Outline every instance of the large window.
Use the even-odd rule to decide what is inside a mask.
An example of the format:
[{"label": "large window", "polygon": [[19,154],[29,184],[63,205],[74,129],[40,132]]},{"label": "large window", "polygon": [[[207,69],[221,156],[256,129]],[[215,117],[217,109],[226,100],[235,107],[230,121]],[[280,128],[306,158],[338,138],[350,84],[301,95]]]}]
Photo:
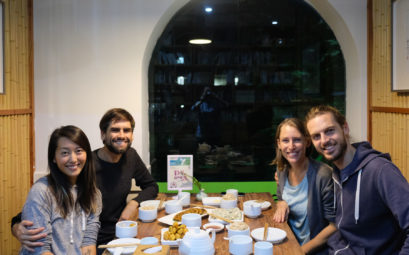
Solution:
[{"label": "large window", "polygon": [[[166,159],[168,154],[194,154],[194,174],[201,181],[243,181],[272,180],[274,169],[270,164],[275,154],[274,145],[275,128],[284,118],[292,117],[302,118],[311,106],[319,104],[330,104],[344,112],[345,106],[345,63],[338,43],[330,28],[315,10],[303,0],[200,0],[189,2],[172,18],[156,44],[149,67],[149,90],[150,150],[152,173],[157,181],[166,181]],[[190,44],[189,39],[211,39],[209,44]]]}]

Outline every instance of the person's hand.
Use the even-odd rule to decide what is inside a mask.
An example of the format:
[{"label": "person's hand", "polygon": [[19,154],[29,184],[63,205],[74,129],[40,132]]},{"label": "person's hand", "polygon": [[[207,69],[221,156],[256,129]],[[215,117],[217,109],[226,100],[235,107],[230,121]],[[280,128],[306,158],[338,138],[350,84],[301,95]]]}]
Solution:
[{"label": "person's hand", "polygon": [[278,186],[279,183],[279,180],[277,171],[276,171],[274,177],[275,180]]},{"label": "person's hand", "polygon": [[134,200],[130,200],[127,205],[122,212],[120,217],[119,221],[128,220],[136,220],[137,210],[139,203]]},{"label": "person's hand", "polygon": [[39,240],[46,237],[48,235],[45,233],[40,233],[46,228],[42,227],[34,229],[28,229],[28,227],[32,226],[33,222],[27,220],[23,220],[22,222],[14,224],[12,228],[12,234],[18,239],[21,244],[23,248],[27,249],[29,251],[34,252],[34,248],[40,246],[45,245],[41,242],[37,242]]},{"label": "person's hand", "polygon": [[289,210],[290,212],[288,205],[285,201],[278,201],[277,204],[277,208],[274,214],[273,219],[276,222],[281,223],[287,220],[288,218]]}]

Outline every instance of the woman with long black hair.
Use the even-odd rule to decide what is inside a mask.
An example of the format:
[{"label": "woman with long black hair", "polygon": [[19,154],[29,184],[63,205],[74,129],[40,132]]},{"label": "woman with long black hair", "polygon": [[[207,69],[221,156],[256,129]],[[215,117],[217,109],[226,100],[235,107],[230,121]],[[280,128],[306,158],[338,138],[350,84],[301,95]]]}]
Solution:
[{"label": "woman with long black hair", "polygon": [[53,131],[50,138],[48,149],[48,165],[50,172],[47,176],[40,178],[31,188],[22,212],[22,219],[34,222],[31,228],[45,227],[44,231],[48,235],[40,241],[45,244],[40,247],[36,247],[34,253],[22,248],[20,254],[92,254],[96,254],[96,241],[99,228],[99,215],[101,211],[101,195],[96,185],[96,180],[91,148],[88,139],[82,130],[74,126],[64,126]]}]

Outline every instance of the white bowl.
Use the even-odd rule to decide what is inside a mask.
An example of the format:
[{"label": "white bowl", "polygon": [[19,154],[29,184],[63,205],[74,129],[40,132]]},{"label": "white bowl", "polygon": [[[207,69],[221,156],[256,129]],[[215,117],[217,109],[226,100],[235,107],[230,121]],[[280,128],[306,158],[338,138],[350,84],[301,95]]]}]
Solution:
[{"label": "white bowl", "polygon": [[[144,201],[140,203],[140,207],[147,206],[154,206],[158,207],[160,202],[160,200],[147,200],[145,201]],[[161,208],[158,208],[159,210],[164,208],[165,206],[166,200],[163,204],[162,202]]]},{"label": "white bowl", "polygon": [[186,227],[201,227],[202,223],[201,219],[201,215],[196,213],[189,213],[182,215],[181,221],[182,219],[182,224],[186,225]]},{"label": "white bowl", "polygon": [[261,209],[263,210],[267,210],[271,205],[272,204],[268,201],[257,202],[259,201],[257,200],[247,200],[249,201],[245,201],[243,204],[243,206],[247,204],[256,203],[261,205]]},{"label": "white bowl", "polygon": [[141,207],[139,207],[138,214],[139,219],[143,222],[153,222],[157,217],[157,207],[154,208],[156,209],[144,209],[147,207],[143,206]]},{"label": "white bowl", "polygon": [[167,201],[165,205],[165,210],[167,214],[171,214],[179,212],[183,209],[181,201],[177,200],[169,200],[171,201]]},{"label": "white bowl", "polygon": [[211,206],[220,207],[221,199],[221,197],[204,197],[206,198],[202,198],[202,201],[203,205]]},{"label": "white bowl", "polygon": [[[140,243],[140,239],[134,238],[120,238],[109,242],[108,245],[113,244],[117,244],[134,243],[138,244]],[[122,255],[129,255],[133,254],[137,247],[137,245],[130,247],[123,247]],[[116,248],[108,248],[108,251],[112,254],[114,254]]]},{"label": "white bowl", "polygon": [[116,223],[115,234],[118,238],[132,238],[136,236],[137,234],[138,223],[135,221],[121,221]]},{"label": "white bowl", "polygon": [[237,207],[237,199],[231,200],[221,199],[220,207],[226,209],[231,209]]},{"label": "white bowl", "polygon": [[[267,233],[267,239],[264,241],[272,242],[273,244],[275,243],[279,243],[285,239],[287,235],[285,231],[277,228],[271,227],[269,227]],[[257,228],[251,231],[251,236],[257,241],[263,241],[264,232],[264,228]]]},{"label": "white bowl", "polygon": [[224,229],[224,225],[220,223],[215,222],[213,223],[208,223],[203,225],[203,229],[207,230],[208,229],[214,229],[216,233],[222,231]]},{"label": "white bowl", "polygon": [[245,235],[249,236],[250,234],[250,229],[249,225],[245,230],[240,230],[230,229],[230,224],[226,226],[226,228],[228,231],[228,237],[231,237],[235,235]]},{"label": "white bowl", "polygon": [[236,236],[232,236],[229,240],[229,251],[231,254],[238,255],[247,255],[252,253],[252,242],[253,244],[252,239],[250,236],[246,235],[234,235]]}]

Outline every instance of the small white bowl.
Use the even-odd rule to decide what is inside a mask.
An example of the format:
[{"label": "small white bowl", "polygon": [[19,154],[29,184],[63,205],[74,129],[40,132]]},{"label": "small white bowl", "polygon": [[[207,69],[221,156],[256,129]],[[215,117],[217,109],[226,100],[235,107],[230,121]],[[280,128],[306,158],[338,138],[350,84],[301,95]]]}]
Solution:
[{"label": "small white bowl", "polygon": [[208,229],[214,229],[216,233],[222,231],[224,229],[224,225],[220,223],[215,222],[213,223],[208,223],[203,225],[203,229],[207,230]]},{"label": "small white bowl", "polygon": [[182,204],[179,200],[169,200],[171,201],[167,201],[165,205],[165,210],[167,214],[171,214],[179,212],[183,209]]},{"label": "small white bowl", "polygon": [[156,245],[160,242],[159,241],[156,237],[149,236],[151,237],[145,237],[140,240],[140,244],[143,245]]},{"label": "small white bowl", "polygon": [[[144,201],[140,203],[140,207],[147,206],[154,206],[158,207],[160,203],[160,200],[147,200],[145,201]],[[163,204],[162,202],[161,208],[158,208],[158,210],[164,209],[166,201]]]},{"label": "small white bowl", "polygon": [[203,206],[204,205],[211,206],[220,207],[221,199],[221,197],[206,197],[202,199]]},{"label": "small white bowl", "polygon": [[135,221],[121,221],[116,223],[115,234],[118,238],[132,238],[136,236],[137,234],[138,223]]},{"label": "small white bowl", "polygon": [[231,209],[237,207],[237,199],[231,200],[223,199],[223,198],[221,199],[220,208],[229,209]]},{"label": "small white bowl", "polygon": [[139,207],[138,213],[139,215],[139,219],[143,222],[154,222],[157,217],[157,207],[154,207],[154,209],[146,209],[150,207],[146,206],[141,206],[143,207]]},{"label": "small white bowl", "polygon": [[249,237],[250,233],[250,229],[249,225],[245,230],[238,230],[230,229],[230,224],[226,226],[226,228],[228,231],[228,237],[231,237],[235,235],[248,235]]},{"label": "small white bowl", "polygon": [[201,216],[200,214],[194,213],[189,213],[182,215],[182,224],[186,225],[186,227],[199,227],[202,225]]},{"label": "small white bowl", "polygon": [[[118,238],[120,239],[116,239],[109,242],[108,244],[122,244],[131,243],[140,244],[140,239],[134,238]],[[123,255],[129,255],[133,254],[137,247],[137,245],[129,247],[123,247],[123,249],[121,253]],[[114,254],[116,248],[108,248],[108,251],[112,254]]]}]

